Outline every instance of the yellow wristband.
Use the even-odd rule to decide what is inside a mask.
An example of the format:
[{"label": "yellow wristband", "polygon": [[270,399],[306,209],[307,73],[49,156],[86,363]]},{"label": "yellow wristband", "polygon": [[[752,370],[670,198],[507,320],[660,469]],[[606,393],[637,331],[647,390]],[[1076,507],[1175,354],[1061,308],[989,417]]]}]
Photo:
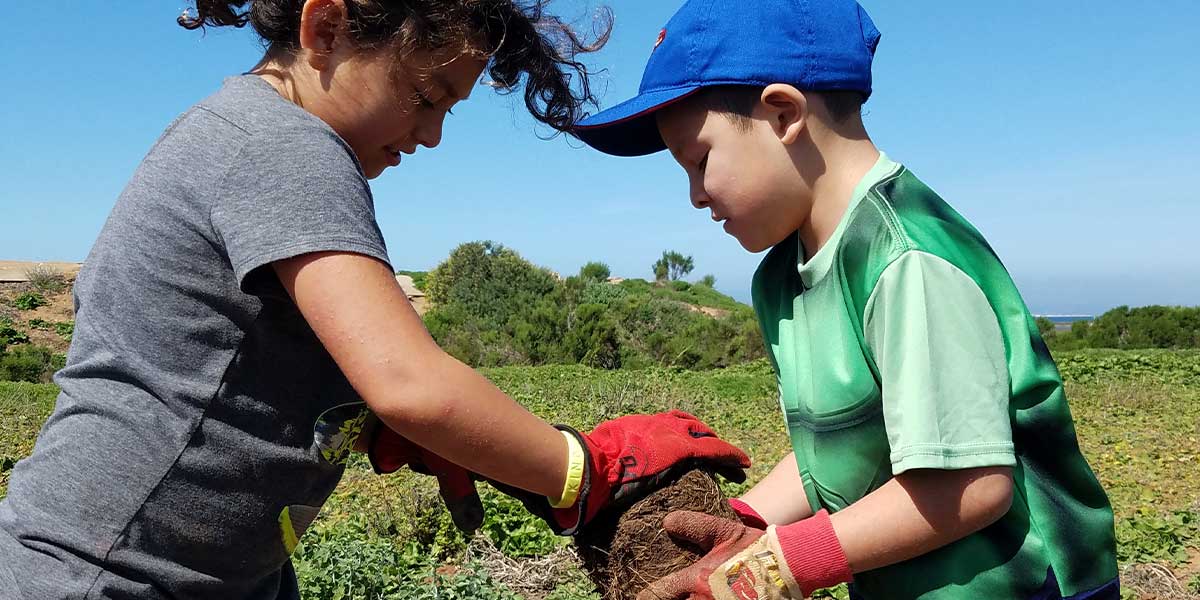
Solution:
[{"label": "yellow wristband", "polygon": [[574,505],[578,498],[583,478],[585,455],[584,451],[578,439],[568,431],[561,431],[567,441],[569,454],[568,459],[568,465],[562,493],[557,501],[550,497],[551,507],[557,509],[567,508]]}]

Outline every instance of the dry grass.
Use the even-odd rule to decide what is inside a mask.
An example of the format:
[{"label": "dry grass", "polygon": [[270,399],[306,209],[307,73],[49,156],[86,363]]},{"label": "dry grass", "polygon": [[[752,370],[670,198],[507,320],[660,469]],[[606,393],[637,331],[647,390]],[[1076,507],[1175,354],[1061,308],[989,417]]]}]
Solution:
[{"label": "dry grass", "polygon": [[1133,592],[1139,600],[1200,600],[1200,595],[1189,591],[1168,566],[1154,563],[1130,565],[1121,570],[1121,579],[1123,588],[1128,591]]},{"label": "dry grass", "polygon": [[472,539],[466,551],[465,562],[476,561],[484,567],[493,580],[520,594],[528,600],[542,600],[564,582],[572,579],[572,574],[578,571],[580,564],[579,558],[573,548],[565,546],[554,552],[544,556],[531,558],[513,558],[502,553],[485,534],[477,534]]}]

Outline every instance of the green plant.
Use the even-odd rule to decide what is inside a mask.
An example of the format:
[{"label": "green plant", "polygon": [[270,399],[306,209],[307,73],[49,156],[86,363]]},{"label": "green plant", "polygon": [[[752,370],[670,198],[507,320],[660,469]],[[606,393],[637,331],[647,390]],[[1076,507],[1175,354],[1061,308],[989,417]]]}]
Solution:
[{"label": "green plant", "polygon": [[0,381],[22,381],[34,383],[48,381],[49,375],[53,373],[52,369],[54,355],[50,349],[38,346],[24,345],[7,351],[0,356]]},{"label": "green plant", "polygon": [[63,322],[57,322],[52,325],[56,333],[64,339],[68,341],[72,339],[74,327],[74,321],[67,321]]},{"label": "green plant", "polygon": [[421,291],[426,291],[428,272],[424,271],[410,271],[402,270],[396,272],[396,275],[406,275],[412,278],[414,286]]},{"label": "green plant", "polygon": [[1188,548],[1195,547],[1200,540],[1200,524],[1195,513],[1187,510],[1177,510],[1165,513],[1152,512],[1146,509],[1140,509],[1131,517],[1117,522],[1116,531],[1118,542],[1117,554],[1120,561],[1136,563],[1159,562],[1167,562],[1178,565],[1187,561],[1189,557]]},{"label": "green plant", "polygon": [[609,266],[601,262],[589,262],[580,269],[579,277],[584,280],[594,282],[604,282],[612,275]]},{"label": "green plant", "polygon": [[46,293],[53,294],[61,292],[66,286],[66,279],[62,272],[54,268],[47,265],[37,265],[26,270],[25,274],[32,286],[39,291]]},{"label": "green plant", "polygon": [[533,557],[547,555],[560,547],[566,542],[561,538],[554,535],[545,522],[529,513],[522,504],[508,496],[500,493],[489,487],[480,491],[485,511],[485,519],[481,529],[505,555],[515,557]]},{"label": "green plant", "polygon": [[338,600],[366,599],[385,600],[419,599],[434,600],[463,600],[479,598],[494,598],[498,600],[522,600],[517,595],[492,579],[480,564],[472,562],[462,566],[445,565],[418,546],[410,543],[402,547],[385,538],[372,535],[361,521],[348,521],[337,526],[323,528],[304,537],[293,558],[302,598]]},{"label": "green plant", "polygon": [[0,320],[0,353],[8,346],[12,345],[29,343],[30,340],[28,335],[15,329],[11,321],[5,320]]},{"label": "green plant", "polygon": [[690,273],[694,268],[693,256],[685,256],[678,252],[674,251],[664,251],[661,258],[652,265],[652,270],[655,276],[655,280],[660,283],[670,280],[672,281],[680,279]]},{"label": "green plant", "polygon": [[13,301],[13,305],[20,310],[33,310],[48,304],[47,300],[40,293],[34,292],[26,292],[16,297]]},{"label": "green plant", "polygon": [[293,560],[303,597],[332,599],[353,598],[383,598],[399,593],[401,577],[408,566],[402,563],[394,545],[385,539],[369,536],[363,528],[350,524],[343,526],[307,533],[293,556]]},{"label": "green plant", "polygon": [[50,329],[51,325],[50,323],[42,319],[39,318],[35,318],[28,321],[28,325],[30,329],[39,330],[46,330]]},{"label": "green plant", "polygon": [[830,598],[838,600],[849,600],[849,594],[848,587],[844,584],[831,588],[823,589],[815,591],[811,597],[815,599],[820,598]]}]

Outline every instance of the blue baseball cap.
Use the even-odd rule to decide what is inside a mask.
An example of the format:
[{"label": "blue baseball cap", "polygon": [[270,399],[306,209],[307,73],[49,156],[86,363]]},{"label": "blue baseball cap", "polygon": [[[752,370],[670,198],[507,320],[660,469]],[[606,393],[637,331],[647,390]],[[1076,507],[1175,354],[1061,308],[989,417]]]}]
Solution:
[{"label": "blue baseball cap", "polygon": [[620,156],[636,156],[654,153],[666,148],[657,128],[654,112],[691,95],[706,87],[720,85],[766,86],[775,83],[789,83],[803,90],[818,91],[845,90],[871,94],[871,63],[881,35],[864,9],[854,0],[687,0],[661,31],[648,62],[636,97],[580,121],[573,132],[584,142],[602,152]]}]

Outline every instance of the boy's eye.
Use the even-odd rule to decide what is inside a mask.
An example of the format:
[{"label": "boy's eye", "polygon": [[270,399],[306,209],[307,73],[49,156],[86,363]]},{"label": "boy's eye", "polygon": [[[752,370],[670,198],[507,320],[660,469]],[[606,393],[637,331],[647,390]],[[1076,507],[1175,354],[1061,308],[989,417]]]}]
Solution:
[{"label": "boy's eye", "polygon": [[699,161],[698,166],[698,170],[702,172],[705,170],[709,156],[707,151],[703,158]]}]

